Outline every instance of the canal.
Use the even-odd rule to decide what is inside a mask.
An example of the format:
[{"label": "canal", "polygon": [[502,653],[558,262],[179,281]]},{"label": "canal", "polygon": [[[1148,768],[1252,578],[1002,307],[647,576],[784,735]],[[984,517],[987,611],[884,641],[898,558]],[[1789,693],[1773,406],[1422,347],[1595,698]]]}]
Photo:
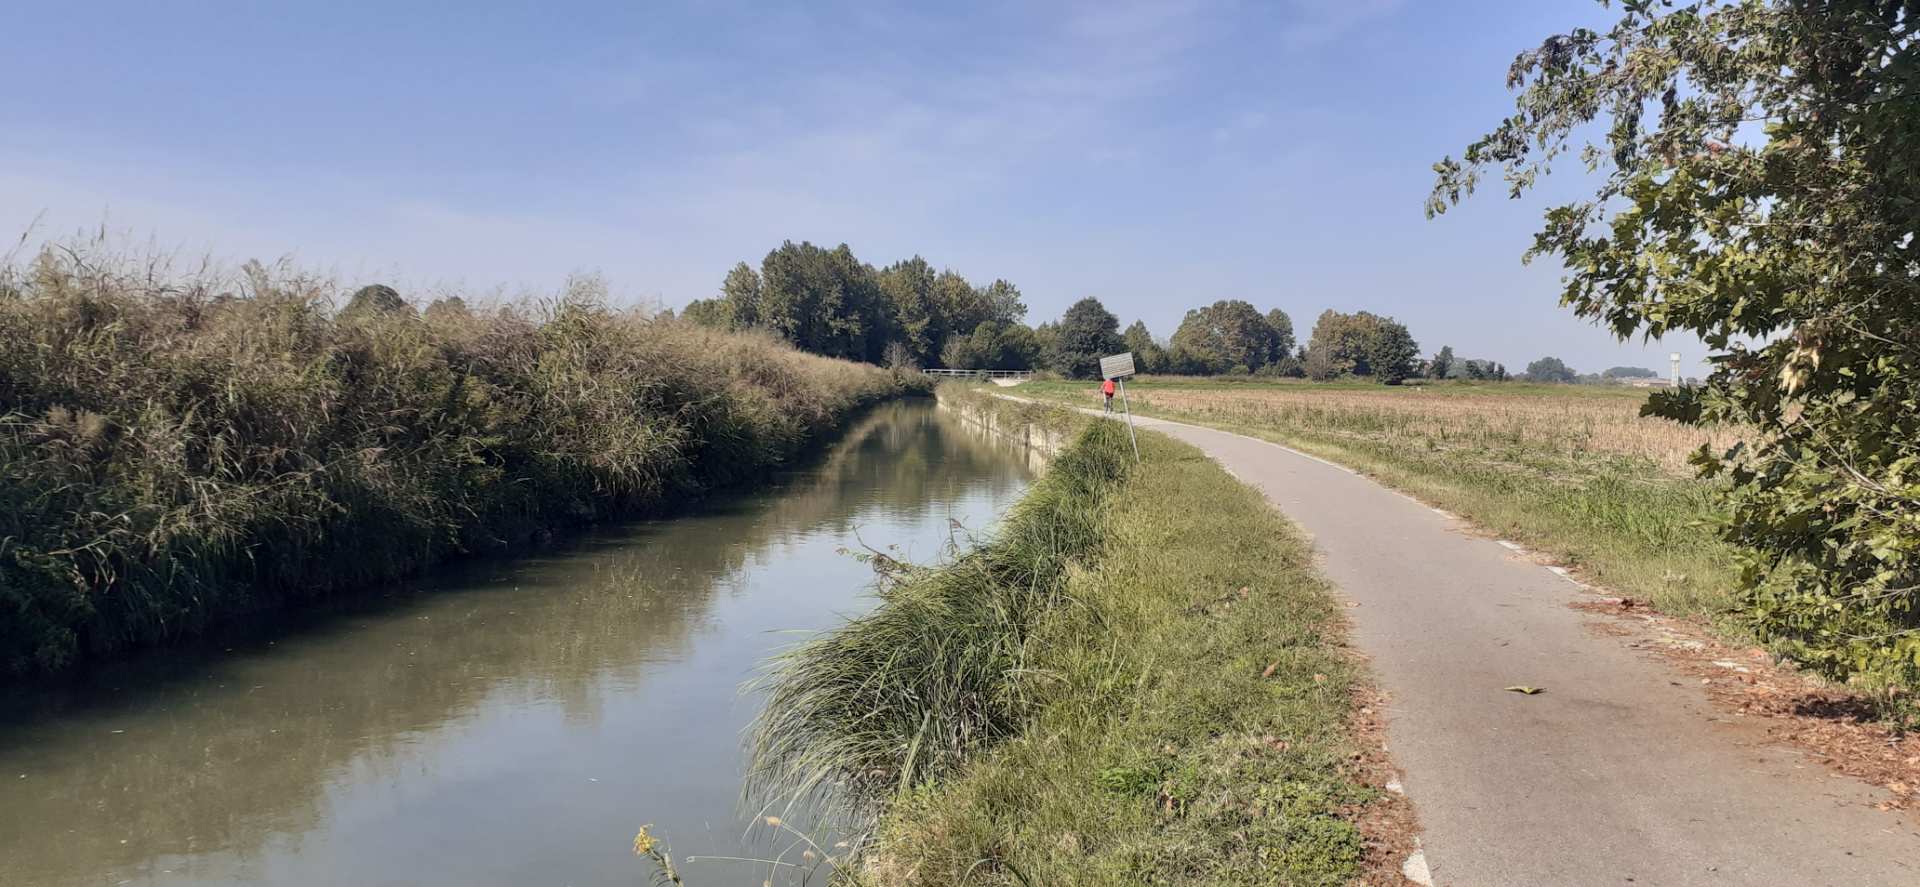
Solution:
[{"label": "canal", "polygon": [[[629,847],[641,824],[669,841],[675,856],[773,857],[785,846],[739,807],[743,733],[759,702],[739,689],[774,652],[872,605],[870,568],[851,553],[873,548],[922,561],[939,556],[950,540],[986,530],[1031,479],[1024,455],[978,437],[920,400],[886,405],[863,417],[821,456],[752,493],[717,499],[690,516],[605,528],[553,551],[517,559],[472,562],[217,651],[160,653],[112,666],[57,691],[12,689],[0,701],[0,883],[52,887],[125,884],[482,885],[646,884],[651,873]],[[694,885],[761,883],[766,865],[715,860],[681,865]]]}]

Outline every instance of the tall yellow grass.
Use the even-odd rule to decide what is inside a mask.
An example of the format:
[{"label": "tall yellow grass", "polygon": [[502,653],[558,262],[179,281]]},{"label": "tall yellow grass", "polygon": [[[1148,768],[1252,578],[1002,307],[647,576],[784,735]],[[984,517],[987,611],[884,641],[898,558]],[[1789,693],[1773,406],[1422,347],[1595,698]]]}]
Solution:
[{"label": "tall yellow grass", "polygon": [[1738,439],[1733,429],[1705,429],[1638,415],[1643,398],[1614,392],[1590,393],[1568,386],[1563,393],[1541,393],[1535,388],[1520,394],[1492,390],[1354,389],[1284,385],[1205,390],[1175,388],[1160,390],[1142,384],[1130,395],[1143,407],[1239,423],[1301,428],[1436,449],[1525,450],[1548,452],[1575,460],[1596,455],[1648,460],[1672,476],[1692,475],[1687,457],[1703,445],[1725,448]]}]

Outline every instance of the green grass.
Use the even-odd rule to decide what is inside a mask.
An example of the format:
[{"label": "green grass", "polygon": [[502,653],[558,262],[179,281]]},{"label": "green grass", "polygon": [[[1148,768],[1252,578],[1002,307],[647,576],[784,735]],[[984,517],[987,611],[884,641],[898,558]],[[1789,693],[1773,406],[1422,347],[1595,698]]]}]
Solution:
[{"label": "green grass", "polygon": [[[1666,613],[1704,620],[1730,638],[1745,639],[1748,632],[1733,610],[1736,573],[1729,548],[1714,533],[1719,490],[1676,469],[1681,454],[1700,443],[1693,432],[1633,415],[1646,392],[1607,386],[1447,383],[1416,391],[1362,385],[1148,378],[1130,386],[1136,412],[1229,430],[1273,441],[1353,467],[1380,481],[1472,520],[1486,531],[1545,552],[1613,592],[1651,603]],[[1089,404],[1088,383],[1044,382],[1021,386],[1015,393],[1057,403]]]},{"label": "green grass", "polygon": [[1190,447],[1150,433],[1140,437],[1146,467],[1130,471],[1132,451],[1118,424],[1096,423],[1060,456],[992,542],[953,565],[911,577],[888,592],[878,610],[788,657],[759,732],[760,759],[787,789],[831,782],[872,803],[871,838],[838,876],[846,883],[880,885],[1251,885],[1348,883],[1360,869],[1365,842],[1345,813],[1375,797],[1344,770],[1352,748],[1345,729],[1357,668],[1341,651],[1342,622],[1302,540],[1264,500]]}]

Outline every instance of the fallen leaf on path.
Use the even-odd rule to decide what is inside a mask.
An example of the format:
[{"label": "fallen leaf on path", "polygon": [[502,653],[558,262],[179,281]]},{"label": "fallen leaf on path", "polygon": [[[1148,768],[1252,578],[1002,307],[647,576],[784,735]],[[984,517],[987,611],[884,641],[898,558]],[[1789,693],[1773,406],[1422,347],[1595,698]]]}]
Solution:
[{"label": "fallen leaf on path", "polygon": [[1519,693],[1526,695],[1535,695],[1543,692],[1544,689],[1525,685],[1516,685],[1503,688],[1507,691]]}]

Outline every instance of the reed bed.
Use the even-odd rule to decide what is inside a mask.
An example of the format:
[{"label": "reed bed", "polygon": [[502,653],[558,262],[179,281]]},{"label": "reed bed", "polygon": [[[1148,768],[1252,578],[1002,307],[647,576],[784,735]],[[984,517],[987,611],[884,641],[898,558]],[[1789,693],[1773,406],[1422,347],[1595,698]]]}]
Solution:
[{"label": "reed bed", "polygon": [[114,254],[99,243],[80,243],[0,267],[0,602],[0,675],[59,670],[86,659],[191,635],[232,614],[392,579],[458,554],[512,547],[583,522],[668,508],[715,486],[750,479],[783,462],[865,403],[926,387],[919,379],[797,352],[767,336],[718,332],[609,305],[598,281],[579,278],[549,298],[496,302],[443,297],[421,312],[389,290],[348,294],[333,281],[284,267],[174,269],[163,260]]}]

